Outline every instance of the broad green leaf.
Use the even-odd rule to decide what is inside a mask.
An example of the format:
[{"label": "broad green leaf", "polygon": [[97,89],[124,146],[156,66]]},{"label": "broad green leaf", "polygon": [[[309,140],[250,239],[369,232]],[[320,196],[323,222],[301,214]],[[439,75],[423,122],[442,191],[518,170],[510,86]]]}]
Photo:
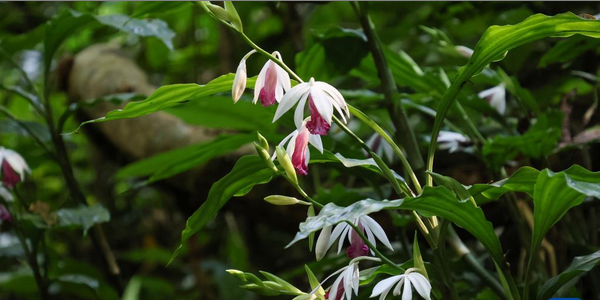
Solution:
[{"label": "broad green leaf", "polygon": [[[463,86],[473,76],[482,71],[484,67],[491,63],[502,59],[506,52],[519,46],[547,37],[567,37],[577,34],[600,39],[600,22],[581,18],[570,12],[553,16],[548,16],[541,14],[534,15],[515,25],[495,26],[488,28],[474,48],[474,52],[467,64],[460,69],[454,81],[444,94],[437,110],[438,114],[435,119],[429,149],[427,165],[427,170],[433,170],[433,161],[437,144],[437,139],[445,117]],[[428,184],[432,178],[428,176]]]},{"label": "broad green leaf", "polygon": [[488,184],[475,184],[470,187],[468,191],[474,197],[481,195],[489,199],[497,199],[505,193],[510,191],[519,192],[523,192],[533,196],[533,189],[539,175],[540,171],[530,167],[522,167],[516,171],[508,178]]},{"label": "broad green leaf", "polygon": [[298,241],[308,237],[311,232],[314,232],[328,226],[331,226],[344,221],[352,221],[359,217],[388,208],[397,207],[401,204],[403,200],[380,200],[366,199],[357,202],[347,207],[341,207],[331,203],[329,203],[322,208],[317,216],[309,217],[299,225],[299,231],[291,242],[286,247],[286,249]]},{"label": "broad green leaf", "polygon": [[181,8],[185,6],[189,6],[191,4],[186,1],[146,1],[142,2],[138,2],[138,3],[131,17],[132,18],[144,17],[149,15],[160,14],[176,10]]},{"label": "broad green leaf", "polygon": [[450,177],[446,176],[433,172],[427,172],[433,176],[435,182],[439,185],[444,186],[455,193],[458,198],[460,202],[464,202],[468,201],[471,197],[471,195],[467,189],[461,183],[454,179]]},{"label": "broad green leaf", "polygon": [[[383,176],[386,176],[381,170],[373,158],[363,159],[359,159],[345,158],[342,154],[338,153],[334,154],[326,150],[324,150],[323,154],[317,153],[311,156],[310,163],[339,163],[343,164],[347,168],[359,167],[370,170]],[[392,170],[392,172],[395,178],[400,181],[405,182],[405,179],[398,174]]]},{"label": "broad green leaf", "polygon": [[121,31],[145,37],[155,37],[160,39],[169,49],[173,50],[172,40],[175,35],[175,33],[169,29],[168,25],[162,20],[147,20],[131,19],[125,15],[112,15],[98,16],[87,13],[82,13],[71,10],[66,10],[51,19],[47,24],[45,28],[44,51],[44,60],[45,68],[44,73],[47,77],[49,73],[52,59],[55,53],[66,38],[79,29],[93,22],[97,22],[104,25],[115,28]]},{"label": "broad green leaf", "polygon": [[[101,122],[121,119],[138,117],[146,115],[169,108],[173,107],[180,104],[200,99],[220,93],[231,91],[233,80],[236,75],[231,73],[217,78],[204,85],[192,84],[176,84],[163,86],[159,88],[147,98],[142,101],[128,103],[124,108],[111,111],[104,117],[84,122],[80,126],[90,123]],[[255,83],[255,78],[249,78],[247,84],[251,86]]]},{"label": "broad green leaf", "polygon": [[575,257],[570,266],[561,273],[546,282],[539,290],[537,298],[539,300],[543,300],[551,298],[562,286],[576,277],[593,269],[597,265],[600,260],[600,250],[591,254],[584,256]]},{"label": "broad green leaf", "polygon": [[67,227],[72,226],[81,226],[84,231],[84,235],[92,227],[96,224],[110,221],[110,215],[109,211],[100,204],[95,205],[90,207],[83,206],[78,208],[66,208],[60,209],[55,212],[58,217],[58,225]]},{"label": "broad green leaf", "polygon": [[150,176],[146,183],[149,183],[164,179],[200,166],[212,159],[232,152],[244,145],[254,141],[255,134],[237,134],[235,135],[223,135],[211,141],[185,147],[158,154],[149,158],[130,164],[119,170],[115,177],[122,178],[138,176]]},{"label": "broad green leaf", "polygon": [[248,101],[239,101],[233,105],[231,97],[225,96],[212,96],[203,98],[176,106],[165,111],[178,117],[188,124],[206,127],[215,128],[238,130],[257,131],[265,133],[273,132],[277,127],[272,125],[272,120],[275,110],[275,106],[266,108],[259,105],[255,105]]},{"label": "broad green leaf", "polygon": [[564,63],[572,60],[589,50],[597,50],[600,45],[600,40],[587,39],[583,36],[575,36],[575,37],[565,40],[560,41],[553,46],[549,51],[546,51],[539,61],[538,67],[545,67],[550,64],[557,63]]},{"label": "broad green leaf", "polygon": [[[43,124],[38,122],[32,121],[19,121],[21,124],[9,119],[2,119],[0,122],[0,132],[5,133],[12,133],[24,136],[29,136],[30,134],[28,130],[34,134],[43,142],[50,141],[50,133],[47,127]],[[23,128],[23,126],[27,127],[28,129]]]},{"label": "broad green leaf", "polygon": [[207,198],[201,206],[187,220],[185,229],[181,232],[181,243],[172,255],[170,262],[174,260],[179,253],[184,243],[192,236],[204,227],[208,221],[212,220],[227,201],[242,190],[247,191],[252,187],[258,184],[263,184],[269,182],[274,174],[265,164],[259,156],[243,156],[237,162],[229,174],[222,178],[213,185],[210,190]]},{"label": "broad green leaf", "polygon": [[562,218],[567,211],[573,207],[581,204],[586,196],[600,197],[600,172],[590,172],[579,166],[574,166],[566,171],[555,173],[547,169],[540,172],[536,182],[533,195],[534,209],[534,220],[532,239],[531,253],[535,253],[542,240],[549,229]]}]

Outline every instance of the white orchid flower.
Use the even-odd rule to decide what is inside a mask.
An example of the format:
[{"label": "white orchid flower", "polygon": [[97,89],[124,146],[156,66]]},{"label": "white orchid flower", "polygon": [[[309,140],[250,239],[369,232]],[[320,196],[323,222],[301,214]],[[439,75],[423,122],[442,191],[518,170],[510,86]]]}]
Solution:
[{"label": "white orchid flower", "polygon": [[454,132],[446,131],[440,131],[439,135],[437,140],[439,145],[439,149],[443,150],[447,150],[451,153],[455,152],[459,150],[463,149],[463,144],[467,144],[471,142],[469,138],[462,134]]},{"label": "white orchid flower", "polygon": [[479,97],[485,100],[502,115],[505,113],[506,105],[506,91],[504,83],[499,84],[499,85],[489,89],[482,91],[478,95]]},{"label": "white orchid flower", "polygon": [[[409,268],[404,274],[391,277],[381,281],[373,288],[373,291],[370,297],[372,298],[380,295],[379,300],[384,300],[389,293],[393,288],[393,295],[398,297],[402,292],[402,300],[409,300],[413,299],[412,294],[412,289],[413,285],[419,295],[426,300],[431,300],[430,295],[432,287],[428,279],[417,271],[419,270],[415,268]],[[404,284],[404,288],[401,293],[401,289]]]},{"label": "white orchid flower", "polygon": [[[269,60],[262,68],[257,78],[254,90],[254,96],[253,103],[255,104],[259,98],[262,105],[266,107],[272,105],[276,102],[280,102],[282,100],[284,93],[290,91],[291,85],[289,74],[273,61]],[[282,61],[281,55],[276,51],[271,54],[281,61]]]},{"label": "white orchid flower", "polygon": [[[311,134],[305,125],[310,121],[310,117],[303,122],[302,122],[300,128],[295,130],[283,139],[279,144],[280,147],[287,143],[286,152],[291,158],[292,163],[298,174],[303,175],[307,175],[308,163],[310,160],[310,151],[308,147],[309,143],[319,150],[319,152],[323,153],[323,147],[321,138],[319,135]],[[276,159],[276,151],[273,155],[272,160]]]},{"label": "white orchid flower", "polygon": [[392,162],[395,154],[392,146],[377,133],[375,133],[365,142],[369,148],[379,156],[384,157],[390,162]]},{"label": "white orchid flower", "polygon": [[474,50],[465,46],[459,45],[457,46],[455,46],[456,51],[463,56],[469,59],[472,55],[474,51]]},{"label": "white orchid flower", "polygon": [[232,97],[235,104],[240,98],[245,90],[247,81],[246,61],[250,56],[256,52],[256,50],[252,50],[242,58],[240,62],[236,71],[232,87]]},{"label": "white orchid flower", "polygon": [[[354,229],[348,224],[343,222],[336,225],[332,232],[331,230],[332,226],[324,227],[317,240],[315,251],[317,260],[322,259],[331,246],[335,243],[335,241],[339,238],[337,254],[340,254],[346,236],[351,244],[351,246],[347,252],[349,257],[352,258],[356,255],[367,255],[369,248],[366,249],[367,253],[365,253],[364,245],[362,240],[358,234],[355,234]],[[353,224],[360,228],[367,237],[370,243],[376,246],[376,239],[382,242],[388,248],[393,251],[393,248],[388,239],[382,227],[372,218],[368,216],[362,216],[352,221]]]},{"label": "white orchid flower", "polygon": [[14,151],[13,150],[0,147],[0,161],[2,178],[2,182],[5,186],[9,188],[13,188],[17,183],[24,180],[25,173],[29,173],[30,171],[28,166],[26,162],[21,155]]},{"label": "white orchid flower", "polygon": [[273,122],[277,120],[297,103],[298,105],[294,114],[294,120],[298,129],[302,124],[305,107],[308,103],[311,119],[306,125],[311,134],[326,135],[331,125],[333,114],[333,109],[336,109],[345,123],[346,117],[350,117],[349,109],[343,97],[339,91],[332,86],[324,82],[316,81],[312,77],[309,82],[301,83],[292,88],[283,98],[276,111]]}]

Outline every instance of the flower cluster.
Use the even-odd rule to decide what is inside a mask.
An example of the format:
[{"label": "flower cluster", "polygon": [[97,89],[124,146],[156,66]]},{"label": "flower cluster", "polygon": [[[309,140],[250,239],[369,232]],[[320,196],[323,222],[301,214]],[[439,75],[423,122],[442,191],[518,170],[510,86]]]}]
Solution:
[{"label": "flower cluster", "polygon": [[[345,123],[350,116],[349,109],[342,95],[337,89],[325,82],[316,81],[312,77],[309,82],[300,83],[292,88],[289,74],[273,60],[268,60],[260,72],[255,82],[253,103],[261,102],[264,107],[274,105],[277,101],[278,105],[273,121],[275,122],[288,111],[297,104],[294,114],[294,122],[297,129],[287,136],[279,145],[283,146],[288,143],[286,148],[297,174],[307,175],[310,152],[308,148],[309,142],[322,153],[323,149],[320,136],[326,135],[330,129],[333,118],[334,108]],[[232,95],[234,102],[238,101],[246,87],[247,75],[245,61],[256,51],[252,50],[240,62],[237,69],[232,88]],[[282,63],[282,57],[277,51],[271,55]],[[309,117],[304,118],[306,109],[309,113]]]}]

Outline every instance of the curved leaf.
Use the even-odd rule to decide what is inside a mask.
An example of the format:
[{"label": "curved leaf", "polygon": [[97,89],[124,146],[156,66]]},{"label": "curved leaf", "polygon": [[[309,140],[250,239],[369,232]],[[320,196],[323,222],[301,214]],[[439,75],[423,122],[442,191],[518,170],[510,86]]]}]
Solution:
[{"label": "curved leaf", "polygon": [[570,266],[561,273],[555,277],[547,281],[541,288],[538,292],[538,300],[548,299],[552,297],[556,292],[561,287],[572,279],[579,275],[589,271],[593,269],[597,265],[600,260],[600,250],[591,254],[584,256],[575,257],[573,261]]},{"label": "curved leaf", "polygon": [[[84,122],[80,126],[90,123],[101,122],[121,119],[138,117],[146,115],[169,108],[173,107],[180,104],[225,92],[230,91],[234,80],[235,74],[230,73],[217,78],[204,85],[192,84],[176,84],[163,86],[159,88],[147,98],[142,101],[128,103],[124,108],[111,111],[104,117]],[[251,86],[255,83],[255,78],[249,78],[247,84]]]},{"label": "curved leaf", "polygon": [[255,134],[239,134],[235,135],[223,135],[211,141],[176,149],[153,156],[149,158],[132,163],[119,170],[115,177],[122,178],[137,176],[151,176],[145,183],[149,183],[164,179],[202,165],[209,160],[226,154],[236,150],[243,145],[252,142],[255,138]]},{"label": "curved leaf", "polygon": [[212,219],[213,219],[226,202],[241,191],[247,191],[255,185],[267,183],[271,180],[274,174],[272,170],[267,167],[260,157],[256,156],[243,156],[237,162],[229,174],[222,178],[213,185],[210,190],[207,198],[201,206],[187,220],[185,229],[181,232],[181,243],[172,255],[170,263],[177,257],[183,245],[189,238],[200,230]]},{"label": "curved leaf", "polygon": [[[467,83],[471,77],[479,73],[488,64],[502,59],[507,51],[527,43],[548,37],[567,37],[577,34],[600,39],[600,22],[581,18],[570,12],[553,16],[548,16],[541,14],[534,15],[515,25],[495,26],[488,28],[474,48],[474,52],[467,64],[460,69],[454,81],[444,94],[435,119],[431,139],[428,156],[427,170],[433,170],[433,161],[437,144],[437,138],[445,117],[455,100],[463,85]],[[430,175],[427,182],[431,183],[432,179]]]}]

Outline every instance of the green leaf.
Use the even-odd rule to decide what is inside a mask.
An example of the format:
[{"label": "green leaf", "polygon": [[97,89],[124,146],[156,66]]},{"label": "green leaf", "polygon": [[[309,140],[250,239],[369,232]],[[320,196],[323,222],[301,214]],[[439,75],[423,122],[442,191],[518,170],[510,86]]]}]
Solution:
[{"label": "green leaf", "polygon": [[[581,18],[569,12],[550,17],[542,14],[536,14],[515,25],[495,26],[488,28],[474,48],[474,52],[467,64],[460,69],[454,81],[446,91],[438,108],[432,132],[428,156],[427,169],[433,171],[433,161],[437,145],[437,139],[447,113],[454,102],[463,85],[467,83],[471,77],[481,72],[490,62],[501,60],[506,52],[519,46],[547,37],[567,37],[577,34],[600,39],[600,22]],[[430,176],[428,183],[432,182]]]},{"label": "green leaf", "polygon": [[237,130],[258,131],[265,133],[273,132],[277,127],[272,125],[272,120],[275,110],[275,106],[266,108],[259,105],[255,105],[248,101],[239,101],[233,105],[231,97],[221,96],[212,96],[199,99],[170,108],[165,111],[178,117],[188,124],[206,127]]},{"label": "green leaf", "polygon": [[110,215],[109,211],[100,204],[97,204],[89,207],[83,206],[76,208],[66,208],[60,209],[55,212],[58,217],[58,226],[81,226],[86,234],[88,230],[96,224],[110,221]]},{"label": "green leaf", "polygon": [[380,200],[366,199],[357,202],[347,207],[341,207],[331,203],[329,203],[322,208],[317,216],[309,217],[299,225],[299,231],[291,242],[286,247],[286,249],[298,241],[309,236],[311,232],[314,232],[323,228],[329,226],[345,221],[352,221],[357,218],[380,210],[399,206],[403,200],[395,200],[391,201],[387,200],[380,201]]},{"label": "green leaf", "polygon": [[243,32],[243,28],[241,19],[232,1],[224,1],[224,7],[228,14],[228,19],[233,26],[240,32]]},{"label": "green leaf", "polygon": [[311,289],[312,290],[316,289],[318,286],[318,289],[315,294],[320,298],[318,299],[323,299],[325,292],[319,281],[310,268],[305,264],[304,266],[305,268]]},{"label": "green leaf", "polygon": [[34,134],[43,142],[47,142],[50,141],[50,133],[47,127],[43,124],[38,122],[32,121],[18,121],[23,125],[21,125],[15,121],[8,119],[2,119],[0,122],[0,132],[5,133],[12,133],[24,136],[30,136],[29,132],[22,127],[23,126],[27,127]]},{"label": "green leaf", "polygon": [[600,260],[600,250],[591,254],[584,256],[575,257],[573,261],[570,266],[561,273],[555,277],[549,280],[542,286],[538,292],[537,300],[543,300],[551,298],[562,286],[576,277],[593,269],[597,265]]},{"label": "green leaf", "polygon": [[176,258],[186,241],[205,226],[209,221],[215,217],[218,212],[228,200],[242,190],[246,191],[258,184],[263,184],[269,182],[274,174],[258,156],[243,156],[237,162],[229,174],[222,178],[213,185],[210,190],[207,198],[200,208],[193,213],[187,220],[185,229],[181,232],[181,243],[172,255],[170,263]]},{"label": "green leaf", "polygon": [[466,202],[471,198],[471,194],[469,192],[461,183],[454,179],[450,177],[446,176],[433,172],[428,171],[428,173],[433,176],[434,180],[437,184],[445,187],[454,192],[460,201],[461,202]]},{"label": "green leaf", "polygon": [[534,220],[530,257],[537,249],[549,229],[562,218],[567,211],[573,207],[581,204],[586,196],[600,197],[600,172],[591,172],[581,167],[576,165],[565,171],[556,173],[546,169],[540,172],[536,182],[533,195],[534,209]]},{"label": "green leaf", "polygon": [[130,18],[135,18],[147,16],[147,15],[160,14],[176,10],[186,6],[190,5],[190,3],[186,1],[147,1],[139,2]]},{"label": "green leaf", "polygon": [[489,184],[475,184],[468,189],[469,193],[474,197],[481,195],[489,199],[497,199],[505,193],[510,191],[519,192],[523,192],[533,196],[533,190],[536,182],[539,175],[540,171],[530,167],[522,167],[516,171],[508,178]]},{"label": "green leaf", "polygon": [[[133,118],[142,116],[173,107],[180,104],[200,99],[217,94],[230,91],[234,80],[235,74],[230,73],[217,78],[204,85],[192,84],[178,84],[162,86],[144,100],[139,102],[132,102],[127,104],[124,108],[111,111],[104,117],[84,122],[80,126],[90,123],[101,122],[129,118]],[[248,85],[253,85],[255,78],[248,78]]]},{"label": "green leaf", "polygon": [[370,283],[374,280],[377,275],[381,274],[394,275],[398,275],[403,274],[404,271],[410,267],[412,267],[412,260],[410,260],[405,263],[401,265],[397,265],[400,267],[400,270],[392,267],[389,265],[385,264],[378,266],[366,269],[360,270],[360,285],[366,285]]},{"label": "green leaf", "polygon": [[573,60],[587,51],[592,50],[597,50],[600,45],[600,40],[587,39],[583,36],[577,36],[569,39],[560,41],[557,43],[548,51],[542,56],[537,67],[545,67],[550,64],[557,63],[564,63]]},{"label": "green leaf", "polygon": [[131,19],[125,15],[112,15],[98,16],[91,14],[78,12],[71,10],[66,10],[51,19],[47,24],[45,28],[44,51],[44,63],[45,67],[44,74],[48,76],[53,56],[65,39],[79,29],[84,27],[90,23],[95,22],[115,28],[121,31],[145,37],[151,36],[159,38],[169,49],[173,50],[172,40],[175,35],[175,33],[169,29],[167,24],[161,20],[145,20]]},{"label": "green leaf", "polygon": [[413,245],[413,259],[414,267],[419,269],[422,274],[427,278],[429,279],[427,272],[421,253],[418,242],[417,233],[415,232],[414,240]]},{"label": "green leaf", "polygon": [[164,179],[200,166],[204,164],[211,159],[225,155],[234,151],[244,145],[253,141],[255,134],[247,134],[223,135],[211,141],[176,149],[158,154],[149,158],[138,161],[128,165],[117,172],[116,177],[122,179],[128,177],[151,176],[145,183],[149,183]]},{"label": "green leaf", "polygon": [[123,300],[136,300],[140,299],[140,295],[142,287],[142,278],[138,276],[133,276],[127,285],[123,293]]}]

